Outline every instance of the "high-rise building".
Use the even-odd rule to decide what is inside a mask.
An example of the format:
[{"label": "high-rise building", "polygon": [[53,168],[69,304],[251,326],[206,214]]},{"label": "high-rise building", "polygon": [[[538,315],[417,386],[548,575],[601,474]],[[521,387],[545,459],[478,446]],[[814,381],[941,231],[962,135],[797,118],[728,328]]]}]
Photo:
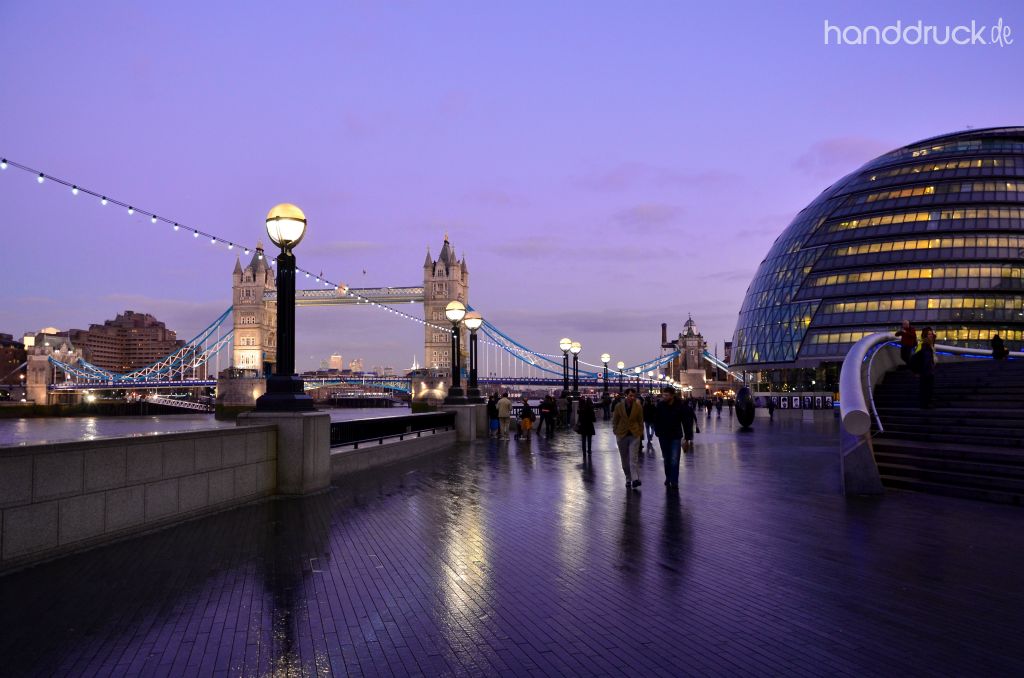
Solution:
[{"label": "high-rise building", "polygon": [[165,324],[149,314],[128,310],[101,324],[92,324],[88,330],[72,329],[67,332],[67,344],[82,350],[83,357],[94,365],[111,372],[123,373],[147,366],[182,348],[186,342],[177,338],[175,332],[166,328]]},{"label": "high-rise building", "polygon": [[[460,301],[468,306],[469,274],[465,256],[459,260],[446,234],[438,259],[433,261],[428,248],[423,268],[424,274],[424,318],[429,324],[425,326],[424,353],[424,362],[426,367],[434,369],[451,368],[451,334],[431,325],[447,328],[451,326],[443,313],[448,303],[453,300]],[[465,328],[463,328],[461,347],[467,347]]]},{"label": "high-rise building", "polygon": [[741,307],[732,345],[732,364],[742,370],[762,372],[762,380],[793,383],[812,380],[834,382],[838,365],[855,342],[870,333],[894,331],[905,318],[918,326],[931,325],[941,343],[986,348],[996,332],[1013,349],[1024,339],[1024,165],[1024,126],[963,131],[923,140],[884,154],[835,182],[799,213],[777,239],[754,276]]},{"label": "high-rise building", "polygon": [[342,371],[344,368],[344,362],[342,354],[332,354],[329,359],[327,367],[331,370]]},{"label": "high-rise building", "polygon": [[352,360],[349,365],[349,370],[352,372],[364,372],[364,364],[362,358],[358,358]]},{"label": "high-rise building", "polygon": [[277,316],[276,301],[264,300],[265,293],[276,291],[276,278],[273,270],[269,265],[260,242],[249,264],[244,269],[237,258],[232,277],[233,285],[233,316],[234,336],[233,365],[238,368],[259,370],[268,374],[276,362],[276,334]]}]

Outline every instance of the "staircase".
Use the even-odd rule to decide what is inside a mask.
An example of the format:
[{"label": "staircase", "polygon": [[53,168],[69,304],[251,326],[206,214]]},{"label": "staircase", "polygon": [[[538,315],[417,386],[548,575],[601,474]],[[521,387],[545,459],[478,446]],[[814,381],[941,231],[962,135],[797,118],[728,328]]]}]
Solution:
[{"label": "staircase", "polygon": [[178,399],[155,395],[151,395],[146,398],[146,402],[165,406],[191,410],[201,412],[215,412],[215,407],[210,403],[198,402]]},{"label": "staircase", "polygon": [[903,367],[889,373],[875,391],[875,403],[885,431],[873,438],[874,455],[884,484],[889,487],[1024,506],[1024,360],[994,362],[988,359],[943,363],[939,358],[932,409],[919,409],[918,404],[918,377]]}]

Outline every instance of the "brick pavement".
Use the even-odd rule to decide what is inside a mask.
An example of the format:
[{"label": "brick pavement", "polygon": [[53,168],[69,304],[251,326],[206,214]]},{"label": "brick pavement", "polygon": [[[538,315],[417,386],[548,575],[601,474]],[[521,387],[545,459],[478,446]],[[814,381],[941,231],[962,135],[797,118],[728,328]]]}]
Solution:
[{"label": "brick pavement", "polygon": [[1018,563],[1024,550],[1024,512],[1016,508],[893,491],[883,498],[848,500],[839,495],[835,423],[759,422],[753,433],[737,433],[727,416],[706,424],[694,454],[685,456],[678,494],[663,487],[660,454],[643,458],[641,491],[626,491],[609,430],[599,423],[592,466],[583,466],[574,434],[523,443],[484,442],[347,479],[328,494],[302,500],[278,500],[236,510],[0,577],[0,675],[532,675],[1024,675],[1024,584]]}]

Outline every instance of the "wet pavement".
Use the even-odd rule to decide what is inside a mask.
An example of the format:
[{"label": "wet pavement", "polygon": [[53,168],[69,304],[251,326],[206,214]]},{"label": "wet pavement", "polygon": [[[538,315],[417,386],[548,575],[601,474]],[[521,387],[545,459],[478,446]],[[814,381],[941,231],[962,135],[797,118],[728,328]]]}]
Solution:
[{"label": "wet pavement", "polygon": [[835,420],[757,422],[753,433],[739,433],[725,414],[722,420],[702,421],[695,453],[683,459],[678,492],[664,488],[660,453],[644,456],[640,491],[626,490],[610,431],[600,422],[591,465],[584,465],[573,433],[527,443],[486,441],[347,479],[329,493],[302,500],[278,500],[240,509],[0,577],[0,674],[7,675],[694,675],[1021,675],[1024,670],[1024,580],[1019,573],[1024,544],[1024,511],[1018,508],[891,491],[885,498],[847,500],[840,495]]}]

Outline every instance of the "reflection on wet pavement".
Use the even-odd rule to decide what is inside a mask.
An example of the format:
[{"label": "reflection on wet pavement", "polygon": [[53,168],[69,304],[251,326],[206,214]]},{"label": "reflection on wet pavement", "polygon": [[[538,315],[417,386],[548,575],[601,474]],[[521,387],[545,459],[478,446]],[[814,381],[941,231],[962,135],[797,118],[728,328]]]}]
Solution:
[{"label": "reflection on wet pavement", "polygon": [[1024,595],[1013,553],[1024,553],[1021,510],[936,497],[894,493],[880,499],[845,499],[838,494],[837,436],[833,420],[757,422],[753,433],[739,433],[726,417],[703,422],[695,453],[683,455],[678,491],[664,488],[661,453],[647,450],[639,462],[643,487],[626,490],[611,434],[601,421],[591,463],[584,462],[575,434],[505,443],[486,441],[339,481],[332,492],[303,500],[280,500],[238,509],[0,578],[0,655],[5,675],[145,674],[150,675],[452,674],[641,675],[967,673],[1018,674],[1024,654],[1015,636],[1024,618]]}]

